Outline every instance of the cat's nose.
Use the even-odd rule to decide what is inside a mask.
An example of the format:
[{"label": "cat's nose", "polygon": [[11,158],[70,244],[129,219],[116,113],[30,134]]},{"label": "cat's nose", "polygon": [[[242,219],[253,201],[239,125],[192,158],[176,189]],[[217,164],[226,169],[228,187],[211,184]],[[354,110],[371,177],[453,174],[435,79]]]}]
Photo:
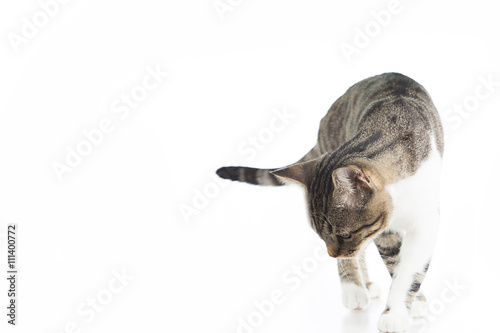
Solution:
[{"label": "cat's nose", "polygon": [[337,258],[339,256],[338,252],[336,248],[332,246],[327,246],[327,251],[330,256],[334,258]]}]

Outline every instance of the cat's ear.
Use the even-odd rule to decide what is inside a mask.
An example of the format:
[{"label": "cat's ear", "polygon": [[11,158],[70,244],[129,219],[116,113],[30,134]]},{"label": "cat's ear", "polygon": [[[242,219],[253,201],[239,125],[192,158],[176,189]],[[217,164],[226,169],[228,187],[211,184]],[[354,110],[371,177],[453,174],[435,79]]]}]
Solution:
[{"label": "cat's ear", "polygon": [[279,178],[282,178],[286,180],[291,180],[302,184],[307,186],[308,182],[313,171],[317,163],[317,159],[311,160],[306,162],[293,164],[293,165],[272,171],[271,173]]},{"label": "cat's ear", "polygon": [[370,179],[364,171],[356,166],[351,165],[339,168],[333,171],[332,176],[335,188],[334,191],[334,198],[339,201],[339,204],[349,206],[362,206],[370,194],[374,187]]}]

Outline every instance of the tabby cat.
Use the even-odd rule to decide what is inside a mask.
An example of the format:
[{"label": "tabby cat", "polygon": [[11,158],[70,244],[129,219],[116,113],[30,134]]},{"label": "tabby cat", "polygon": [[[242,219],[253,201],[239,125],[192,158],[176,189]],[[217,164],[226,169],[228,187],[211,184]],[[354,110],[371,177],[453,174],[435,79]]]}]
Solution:
[{"label": "tabby cat", "polygon": [[429,266],[437,234],[439,219],[438,204],[440,169],[444,146],[442,127],[438,113],[427,91],[415,81],[399,73],[386,73],[363,80],[354,85],[332,105],[326,116],[321,120],[317,145],[295,164],[275,169],[259,169],[244,167],[223,167],[216,171],[220,177],[252,184],[277,186],[296,181],[305,187],[307,204],[312,227],[325,243],[330,256],[337,258],[344,306],[350,309],[360,310],[367,306],[375,288],[369,281],[363,253],[370,241],[374,242],[392,278],[392,282],[385,310],[378,321],[378,329],[383,332],[403,332],[409,329],[410,317],[425,316],[427,307],[424,296],[419,290]]}]

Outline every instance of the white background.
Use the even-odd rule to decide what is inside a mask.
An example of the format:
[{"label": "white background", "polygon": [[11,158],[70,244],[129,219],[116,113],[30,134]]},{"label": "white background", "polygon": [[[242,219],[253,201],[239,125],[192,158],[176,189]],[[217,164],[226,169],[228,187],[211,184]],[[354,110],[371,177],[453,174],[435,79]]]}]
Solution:
[{"label": "white background", "polygon": [[[442,223],[439,244],[423,289],[434,307],[427,332],[483,332],[495,330],[498,305],[498,246],[498,140],[500,85],[493,86],[487,97],[475,98],[476,88],[485,93],[482,78],[500,82],[498,34],[498,11],[491,1],[401,1],[389,23],[378,31],[372,11],[388,10],[388,1],[223,1],[232,9],[218,14],[213,1],[72,1],[62,4],[46,24],[16,48],[11,41],[13,35],[22,36],[22,27],[42,10],[37,0],[1,3],[0,8],[2,39],[0,46],[0,187],[0,232],[5,234],[7,222],[19,224],[19,267],[18,326],[6,325],[7,284],[3,277],[0,284],[1,332],[237,332],[239,318],[257,317],[255,303],[269,299],[273,289],[284,293],[284,300],[252,332],[376,332],[376,321],[383,308],[390,280],[373,247],[368,256],[372,277],[381,287],[383,296],[360,314],[342,308],[335,260],[316,260],[313,256],[320,243],[308,223],[301,187],[267,188],[213,180],[214,170],[232,160],[254,167],[279,167],[297,160],[315,144],[318,125],[332,103],[350,86],[363,78],[393,70],[410,76],[426,87],[441,113],[447,136],[442,185]],[[97,128],[101,119],[110,118],[114,127],[79,165],[58,179],[52,164],[64,163],[68,152],[86,139],[82,133]],[[142,83],[149,66],[170,73],[124,120],[113,112],[113,103]],[[273,109],[286,110],[296,116],[254,155],[242,152],[251,137],[258,136],[274,117]],[[357,33],[368,26],[374,29],[365,45],[347,60],[340,43],[353,44]],[[113,273],[124,271],[133,278],[121,291],[111,295],[108,285],[116,286]],[[294,283],[290,282],[291,267],[305,264],[310,273]],[[4,237],[1,241],[0,268],[5,269],[6,246]],[[88,301],[98,296],[105,304],[92,311]],[[455,282],[464,287],[454,293],[448,287]],[[204,201],[198,193],[208,190],[211,197]],[[180,213],[188,206],[197,212],[193,215]],[[455,107],[470,103],[461,115]],[[317,255],[326,255],[323,245]],[[86,316],[76,311],[87,308]]]}]

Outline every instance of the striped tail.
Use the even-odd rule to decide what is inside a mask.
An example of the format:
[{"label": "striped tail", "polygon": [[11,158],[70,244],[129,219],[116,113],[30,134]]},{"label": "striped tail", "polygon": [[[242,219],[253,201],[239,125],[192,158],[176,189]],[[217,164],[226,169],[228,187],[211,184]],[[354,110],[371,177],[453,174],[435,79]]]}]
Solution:
[{"label": "striped tail", "polygon": [[256,185],[277,186],[281,186],[285,184],[276,178],[271,172],[279,169],[261,169],[246,167],[238,167],[231,166],[219,168],[216,172],[218,176],[224,179],[228,179],[247,183]]}]

